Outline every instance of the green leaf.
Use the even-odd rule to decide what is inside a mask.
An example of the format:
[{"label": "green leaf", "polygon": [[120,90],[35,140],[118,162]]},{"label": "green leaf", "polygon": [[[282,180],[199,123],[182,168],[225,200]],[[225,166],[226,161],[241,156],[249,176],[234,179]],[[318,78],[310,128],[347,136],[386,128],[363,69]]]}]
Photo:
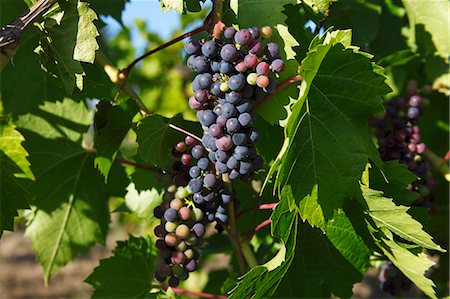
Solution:
[{"label": "green leaf", "polygon": [[198,132],[198,124],[193,122],[183,121],[182,117],[178,114],[170,120],[159,115],[152,115],[147,117],[139,123],[137,131],[137,141],[139,145],[138,154],[146,161],[162,167],[167,167],[170,160],[171,150],[175,145],[178,142],[183,140],[185,135],[169,127],[170,123],[191,132]]},{"label": "green leaf", "polygon": [[272,221],[271,229],[274,237],[281,239],[282,243],[277,255],[265,264],[253,268],[243,276],[239,278],[235,288],[231,292],[230,299],[236,299],[245,298],[252,296],[251,298],[265,298],[269,297],[274,293],[293,261],[297,237],[298,217],[298,212],[292,197],[292,193],[288,187],[283,192],[279,203],[274,210],[271,217]]},{"label": "green leaf", "polygon": [[[299,99],[294,105],[285,130],[285,140],[284,145],[271,169],[267,179],[277,170],[275,188],[279,190],[286,186],[291,186],[294,197],[304,213],[304,219],[324,230],[324,223],[333,216],[334,211],[342,206],[344,198],[359,191],[358,179],[369,158],[380,164],[378,153],[370,137],[368,129],[368,121],[371,116],[382,109],[381,98],[388,90],[381,68],[371,63],[370,56],[350,46],[351,35],[349,31],[335,31],[326,33],[322,43],[318,40],[313,40],[312,47],[303,61],[301,75],[303,79]],[[317,193],[311,193],[317,184]],[[318,205],[322,212],[317,214],[312,212],[318,211]],[[318,217],[322,213],[324,220]]]},{"label": "green leaf", "polygon": [[172,10],[180,14],[183,13],[184,4],[184,0],[160,0],[160,3],[162,11],[165,12]]},{"label": "green leaf", "polygon": [[316,11],[321,11],[323,12],[327,10],[328,9],[332,2],[336,2],[338,0],[305,0],[304,3],[305,3]]},{"label": "green leaf", "polygon": [[5,155],[20,169],[19,173],[16,173],[16,176],[25,178],[34,179],[34,176],[30,168],[30,164],[28,160],[27,161],[28,154],[24,147],[22,146],[22,142],[25,141],[24,137],[15,129],[15,125],[7,120],[3,120],[0,116],[0,151]]},{"label": "green leaf", "polygon": [[368,206],[368,213],[379,229],[386,229],[406,240],[410,241],[424,248],[445,252],[446,251],[432,241],[432,237],[425,232],[421,223],[412,218],[407,212],[411,208],[404,206],[398,206],[389,198],[383,197],[383,192],[371,189],[368,186],[361,183],[361,188],[362,194]]},{"label": "green leaf", "polygon": [[[448,29],[450,26],[450,20],[448,12],[450,11],[450,2],[446,0],[434,0],[431,6],[428,1],[412,0],[402,0],[403,3],[406,9],[410,24],[412,34],[417,33],[418,26],[423,25],[426,32],[430,35],[435,48],[435,54],[443,58],[448,62],[448,58],[450,53],[450,33]],[[420,38],[416,35],[416,40]]]},{"label": "green leaf", "polygon": [[362,279],[362,274],[358,268],[363,265],[361,262],[368,257],[366,249],[361,248],[357,251],[354,251],[355,246],[361,246],[361,241],[355,237],[355,233],[348,220],[344,220],[337,216],[337,220],[332,224],[333,238],[334,244],[319,230],[311,227],[307,224],[301,224],[299,228],[297,246],[294,259],[290,268],[283,280],[274,296],[276,298],[329,298],[331,292],[334,296],[347,298],[352,295],[352,285]]},{"label": "green leaf", "polygon": [[153,209],[161,204],[164,192],[159,192],[154,187],[150,190],[145,190],[140,192],[136,190],[135,186],[132,182],[127,188],[127,193],[125,196],[125,204],[131,212],[135,213],[139,217],[148,220],[153,217]]},{"label": "green leaf", "polygon": [[125,8],[126,3],[130,2],[127,0],[114,1],[106,0],[94,0],[96,1],[91,1],[91,7],[98,15],[109,16],[113,17],[118,22],[122,25],[122,13]]},{"label": "green leaf", "polygon": [[26,230],[26,235],[31,238],[38,260],[44,268],[44,278],[47,283],[50,276],[80,253],[86,253],[89,248],[97,243],[104,243],[108,228],[109,216],[105,186],[101,176],[93,167],[93,154],[86,151],[77,144],[67,140],[59,139],[46,139],[30,131],[22,130],[26,138],[25,146],[29,152],[32,168],[37,180],[29,186],[29,191],[33,198],[34,217]]},{"label": "green leaf", "polygon": [[[105,100],[97,104],[97,111],[95,119],[96,128],[95,139],[96,157],[94,163],[105,178],[105,182],[107,181],[109,172],[122,142],[128,132],[132,126],[132,120],[138,111],[135,106],[126,103],[108,108],[104,111],[103,109]],[[102,114],[102,123],[100,127],[98,122],[99,114]]]},{"label": "green leaf", "polygon": [[55,103],[46,102],[37,109],[34,110],[32,114],[27,114],[19,117],[18,121],[16,123],[18,127],[34,132],[41,135],[46,138],[52,139],[61,138],[66,138],[73,141],[79,141],[88,128],[92,121],[92,114],[82,102],[78,103],[71,99],[66,98],[61,102],[59,101]]},{"label": "green leaf", "polygon": [[62,5],[63,11],[45,19],[43,23],[36,26],[41,30],[42,36],[40,46],[36,48],[35,52],[41,56],[41,60],[43,67],[50,75],[60,79],[62,82],[67,94],[72,94],[75,87],[83,91],[83,81],[84,71],[81,62],[93,63],[95,59],[95,53],[99,47],[96,38],[99,34],[93,22],[97,17],[94,11],[90,9],[88,3],[79,1],[72,0]]},{"label": "green leaf", "polygon": [[408,170],[407,166],[396,161],[383,162],[383,171],[370,171],[370,180],[372,189],[383,190],[383,194],[394,199],[395,203],[399,204],[410,205],[417,197],[417,193],[407,189],[408,184],[416,180],[417,178],[413,173]]},{"label": "green leaf", "polygon": [[0,237],[1,237],[3,230],[13,230],[14,226],[14,217],[18,216],[17,210],[22,209],[28,209],[29,207],[27,200],[28,194],[24,186],[23,185],[14,174],[22,171],[21,170],[14,161],[13,161],[0,150],[0,178],[1,182],[0,195]]},{"label": "green leaf", "polygon": [[128,241],[119,241],[112,257],[100,260],[100,265],[95,268],[93,272],[85,281],[95,288],[92,298],[147,298],[146,294],[150,291],[153,273],[153,263],[155,256],[153,245],[153,241],[148,238],[139,237],[139,238],[130,235]]},{"label": "green leaf", "polygon": [[428,257],[423,253],[415,254],[391,239],[384,237],[377,244],[383,252],[396,267],[401,271],[422,291],[431,298],[437,298],[434,289],[435,285],[433,281],[425,276],[425,272],[429,270],[435,263],[428,259]]}]

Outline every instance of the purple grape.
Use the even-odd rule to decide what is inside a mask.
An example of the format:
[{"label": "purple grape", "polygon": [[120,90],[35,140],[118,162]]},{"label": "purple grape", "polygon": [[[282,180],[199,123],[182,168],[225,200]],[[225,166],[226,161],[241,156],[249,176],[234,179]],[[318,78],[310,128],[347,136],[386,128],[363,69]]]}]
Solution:
[{"label": "purple grape", "polygon": [[245,79],[243,75],[241,74],[237,74],[239,75],[234,75],[229,78],[228,83],[229,88],[234,91],[238,91],[242,89],[244,87],[245,83]]},{"label": "purple grape", "polygon": [[178,286],[180,281],[179,280],[177,277],[172,276],[168,281],[169,286],[172,287],[176,287]]},{"label": "purple grape", "polygon": [[276,59],[272,61],[271,66],[273,72],[278,73],[282,72],[284,69],[284,61],[281,59]]},{"label": "purple grape", "polygon": [[238,118],[239,122],[243,127],[247,126],[251,123],[252,119],[251,115],[248,113],[241,113]]},{"label": "purple grape", "polygon": [[228,161],[229,154],[227,152],[220,150],[219,150],[215,152],[215,160],[221,162],[226,163],[227,159]]},{"label": "purple grape", "polygon": [[232,136],[232,142],[236,145],[244,145],[247,141],[247,137],[245,133],[234,133]]},{"label": "purple grape", "polygon": [[233,156],[231,156],[226,163],[227,167],[230,169],[234,169],[238,167],[239,163],[239,161]]},{"label": "purple grape", "polygon": [[237,160],[241,160],[247,157],[247,156],[249,152],[249,147],[240,145],[241,146],[236,146],[234,150],[233,155]]},{"label": "purple grape", "polygon": [[211,84],[213,83],[212,80],[212,75],[209,73],[206,73],[198,75],[199,76],[198,81],[199,84],[202,89],[206,89],[210,88]]},{"label": "purple grape", "polygon": [[199,193],[195,193],[193,196],[193,201],[197,204],[199,205],[203,203],[204,201],[204,197]]},{"label": "purple grape", "polygon": [[264,48],[263,44],[261,42],[257,41],[254,41],[250,43],[248,47],[249,49],[249,53],[254,54],[258,54],[262,52]]},{"label": "purple grape", "polygon": [[220,126],[221,127],[225,127],[227,119],[225,116],[221,115],[219,115],[216,120],[216,124]]},{"label": "purple grape", "polygon": [[227,120],[226,124],[226,128],[229,133],[233,133],[240,129],[240,124],[237,118],[231,118]]},{"label": "purple grape", "polygon": [[207,58],[203,56],[197,56],[194,60],[192,64],[195,71],[200,73],[207,72],[209,68],[209,64]]},{"label": "purple grape", "polygon": [[227,27],[224,31],[224,37],[227,39],[233,39],[235,34],[236,34],[236,30],[232,27]]},{"label": "purple grape", "polygon": [[189,56],[186,63],[189,69],[193,70],[193,63],[195,59],[198,56],[194,55],[190,55],[192,56]]},{"label": "purple grape", "polygon": [[231,149],[233,145],[231,137],[229,135],[225,135],[220,138],[215,141],[217,142],[215,142],[218,149],[225,151],[227,151]]},{"label": "purple grape", "polygon": [[195,270],[197,266],[197,264],[195,260],[192,260],[190,261],[184,266],[186,271],[191,272],[195,271]]},{"label": "purple grape", "polygon": [[238,103],[241,99],[242,98],[241,93],[240,93],[236,91],[232,91],[228,93],[225,96],[226,101],[232,104],[234,104]]},{"label": "purple grape", "polygon": [[218,72],[219,70],[219,66],[220,62],[218,61],[211,61],[210,64],[211,70],[214,72]]},{"label": "purple grape", "polygon": [[[216,219],[220,222],[224,224],[227,224],[228,220],[228,216],[224,214],[216,213],[215,216]],[[231,174],[230,177],[231,179]]]},{"label": "purple grape", "polygon": [[248,101],[243,101],[242,103],[236,106],[237,111],[240,113],[244,113],[250,111],[250,102]]},{"label": "purple grape", "polygon": [[210,188],[214,187],[217,183],[217,179],[215,175],[211,174],[207,174],[203,179],[203,183],[204,183],[206,187]]},{"label": "purple grape", "polygon": [[178,216],[178,212],[177,210],[173,208],[168,208],[164,213],[164,219],[167,221],[172,222],[176,221]]},{"label": "purple grape", "polygon": [[252,69],[256,67],[259,61],[257,56],[253,54],[247,54],[244,59],[244,63],[246,67]]},{"label": "purple grape", "polygon": [[224,74],[228,75],[232,74],[235,69],[235,68],[232,63],[225,61],[221,61],[219,65],[219,71]]},{"label": "purple grape", "polygon": [[270,72],[270,65],[268,63],[264,62],[260,62],[256,67],[256,73],[259,75],[268,75]]},{"label": "purple grape", "polygon": [[252,168],[252,163],[248,161],[243,161],[245,160],[241,161],[240,162],[239,169],[239,173],[242,175],[244,175],[250,172]]},{"label": "purple grape", "polygon": [[413,95],[409,100],[409,102],[410,106],[414,107],[418,107],[422,105],[423,101],[422,97],[418,95]]},{"label": "purple grape", "polygon": [[246,29],[241,29],[235,34],[234,38],[236,43],[240,45],[245,45],[250,43],[253,39],[251,33]]},{"label": "purple grape", "polygon": [[255,143],[256,143],[259,138],[259,134],[257,130],[253,129],[252,128],[249,132],[249,138],[250,142]]},{"label": "purple grape", "polygon": [[223,60],[230,62],[235,62],[238,57],[238,52],[236,48],[233,44],[227,44],[223,46],[220,52],[220,55]]},{"label": "purple grape", "polygon": [[233,116],[236,115],[237,110],[233,104],[226,102],[222,107],[222,116],[223,116],[228,119]]},{"label": "purple grape", "polygon": [[[191,192],[196,193],[200,191],[202,187],[202,181],[198,179],[191,179],[189,182],[189,190],[190,188]],[[168,221],[170,221],[169,219]]]},{"label": "purple grape", "polygon": [[206,90],[202,89],[198,90],[196,90],[194,94],[195,99],[200,103],[205,103],[208,99],[208,94]]},{"label": "purple grape", "polygon": [[212,151],[208,153],[208,156],[209,160],[213,161],[211,162],[216,162],[215,154],[216,153]]},{"label": "purple grape", "polygon": [[200,145],[197,145],[193,147],[191,151],[191,155],[196,159],[200,159],[204,154],[204,147]]},{"label": "purple grape", "polygon": [[200,45],[199,41],[195,40],[191,40],[187,42],[184,47],[186,53],[190,55],[198,53],[200,49]]},{"label": "purple grape", "polygon": [[197,165],[200,169],[204,170],[208,170],[207,169],[209,165],[209,161],[208,158],[202,158],[198,160]]},{"label": "purple grape", "polygon": [[228,194],[225,190],[221,195],[222,203],[227,205],[228,204],[231,202],[231,198],[232,198],[231,194]]},{"label": "purple grape", "polygon": [[280,57],[279,48],[277,44],[272,42],[270,43],[268,43],[266,47],[267,51],[271,58],[278,58]]},{"label": "purple grape", "polygon": [[412,107],[408,109],[407,114],[409,119],[415,119],[419,116],[420,112],[420,110],[419,109],[415,107]]},{"label": "purple grape", "polygon": [[217,171],[222,174],[227,172],[228,170],[228,168],[226,164],[221,162],[216,162],[215,166]]},{"label": "purple grape", "polygon": [[216,96],[219,96],[224,93],[220,90],[220,88],[221,82],[218,81],[213,83],[210,90],[212,94]]},{"label": "purple grape", "polygon": [[197,112],[197,116],[201,124],[205,126],[209,126],[215,122],[216,117],[214,113],[210,110],[203,110]]},{"label": "purple grape", "polygon": [[212,58],[216,56],[217,55],[218,47],[215,41],[211,40],[208,40],[202,45],[201,50],[203,55],[209,58]]},{"label": "purple grape", "polygon": [[208,131],[209,135],[210,135],[215,138],[216,138],[222,135],[222,127],[220,125],[216,124],[213,124],[209,127]]},{"label": "purple grape", "polygon": [[250,33],[254,40],[255,39],[259,39],[260,36],[259,29],[258,27],[252,27],[248,29]]}]

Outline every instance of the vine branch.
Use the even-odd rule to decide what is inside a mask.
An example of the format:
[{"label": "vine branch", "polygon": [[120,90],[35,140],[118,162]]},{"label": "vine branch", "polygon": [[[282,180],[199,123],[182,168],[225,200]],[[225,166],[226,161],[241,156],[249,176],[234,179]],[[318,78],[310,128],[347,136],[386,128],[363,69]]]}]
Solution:
[{"label": "vine branch", "polygon": [[169,127],[184,134],[189,136],[199,141],[200,142],[202,142],[202,139],[196,135],[188,131],[173,124],[169,124]]},{"label": "vine branch", "polygon": [[167,172],[160,168],[151,166],[149,165],[142,164],[127,160],[124,159],[119,157],[116,157],[114,160],[115,162],[128,165],[134,166],[134,167],[150,171],[156,172],[160,174],[166,175],[167,173]]},{"label": "vine branch", "polygon": [[33,23],[40,17],[50,9],[58,0],[39,0],[30,7],[21,15],[15,20],[11,23],[5,26],[0,29],[0,72],[5,67],[10,59],[14,55],[19,43],[20,39],[24,31],[28,29],[29,25]]}]

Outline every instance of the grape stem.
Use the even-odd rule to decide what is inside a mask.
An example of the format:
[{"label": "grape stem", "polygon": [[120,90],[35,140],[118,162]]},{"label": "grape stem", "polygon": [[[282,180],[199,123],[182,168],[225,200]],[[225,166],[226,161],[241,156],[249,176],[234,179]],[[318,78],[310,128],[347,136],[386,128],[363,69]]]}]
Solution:
[{"label": "grape stem", "polygon": [[160,174],[166,175],[167,173],[167,172],[160,168],[151,166],[149,165],[140,164],[132,161],[126,160],[122,158],[118,157],[117,156],[114,160],[115,162],[128,165],[134,166],[134,167],[150,171],[156,172]]},{"label": "grape stem", "polygon": [[199,141],[200,142],[202,142],[202,139],[196,135],[184,129],[172,124],[169,124],[169,127],[184,134],[189,136]]},{"label": "grape stem", "polygon": [[424,153],[424,157],[429,161],[430,161],[435,169],[439,172],[443,174],[445,179],[448,181],[450,181],[449,163],[443,158],[440,157],[430,150],[426,149]]},{"label": "grape stem", "polygon": [[237,219],[241,217],[247,213],[252,211],[261,210],[271,210],[275,208],[278,203],[270,203],[266,204],[263,204],[253,207],[248,208],[236,214],[236,217]]},{"label": "grape stem", "polygon": [[[229,205],[229,225],[227,231],[234,251],[237,259],[239,270],[242,275],[245,271],[245,266],[243,254],[239,243],[239,239],[236,226],[235,209],[234,205],[234,201],[231,201]],[[232,185],[228,174],[222,174],[222,181],[226,190],[232,193]]]},{"label": "grape stem", "polygon": [[264,227],[271,224],[272,222],[272,220],[270,219],[268,219],[257,225],[254,230],[251,231],[247,236],[247,240],[249,240],[250,241],[256,233],[258,231]]},{"label": "grape stem", "polygon": [[277,87],[274,92],[268,95],[260,101],[255,105],[255,109],[257,109],[259,108],[274,97],[275,95],[283,89],[292,84],[296,82],[302,81],[302,77],[299,75],[297,75],[288,79],[278,86]]}]

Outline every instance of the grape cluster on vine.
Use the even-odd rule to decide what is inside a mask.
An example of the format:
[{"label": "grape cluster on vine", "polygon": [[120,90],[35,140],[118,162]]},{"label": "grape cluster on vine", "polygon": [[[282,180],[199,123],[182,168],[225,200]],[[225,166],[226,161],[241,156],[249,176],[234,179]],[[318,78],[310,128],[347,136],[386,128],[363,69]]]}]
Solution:
[{"label": "grape cluster on vine", "polygon": [[221,174],[228,174],[231,179],[243,178],[262,167],[263,159],[258,155],[254,146],[259,137],[258,131],[251,126],[256,113],[252,108],[253,103],[264,98],[266,94],[274,91],[276,86],[275,76],[284,70],[284,63],[280,56],[278,45],[274,43],[263,44],[263,39],[270,37],[272,33],[271,28],[266,26],[260,29],[253,27],[237,31],[232,27],[224,28],[220,38],[213,38],[206,40],[190,40],[185,47],[186,52],[190,55],[187,60],[188,67],[198,73],[192,83],[194,94],[188,101],[191,108],[198,111],[197,116],[204,130],[202,141],[203,145],[209,150],[208,157],[215,165],[215,169]]},{"label": "grape cluster on vine", "polygon": [[157,281],[162,282],[168,279],[169,286],[176,287],[181,280],[185,280],[197,266],[199,256],[198,249],[201,243],[207,224],[215,222],[219,230],[228,224],[230,202],[237,202],[232,193],[225,189],[220,175],[228,174],[230,179],[247,178],[263,166],[263,159],[258,155],[254,144],[258,141],[259,133],[252,125],[255,115],[253,104],[275,90],[275,76],[284,69],[284,62],[280,57],[278,45],[274,43],[263,44],[262,40],[271,36],[273,31],[269,27],[242,29],[237,31],[231,26],[221,31],[221,38],[213,38],[206,40],[190,40],[184,48],[189,55],[187,66],[198,73],[192,83],[194,94],[189,100],[190,108],[197,110],[197,116],[204,131],[201,143],[189,136],[183,141],[176,144],[172,151],[175,161],[172,168],[174,185],[168,188],[161,205],[154,210],[154,215],[162,221],[155,229],[161,261],[154,276]]},{"label": "grape cluster on vine", "polygon": [[423,110],[423,105],[424,99],[418,94],[412,92],[404,98],[396,98],[389,101],[385,102],[386,113],[382,119],[375,119],[372,124],[375,129],[375,135],[378,140],[379,152],[383,161],[398,160],[399,162],[407,165],[408,169],[418,176],[418,180],[414,181],[408,188],[419,193],[414,205],[423,206],[427,207],[430,203],[430,190],[435,187],[436,182],[432,175],[429,163],[423,156],[427,146],[422,142],[418,120]]}]

